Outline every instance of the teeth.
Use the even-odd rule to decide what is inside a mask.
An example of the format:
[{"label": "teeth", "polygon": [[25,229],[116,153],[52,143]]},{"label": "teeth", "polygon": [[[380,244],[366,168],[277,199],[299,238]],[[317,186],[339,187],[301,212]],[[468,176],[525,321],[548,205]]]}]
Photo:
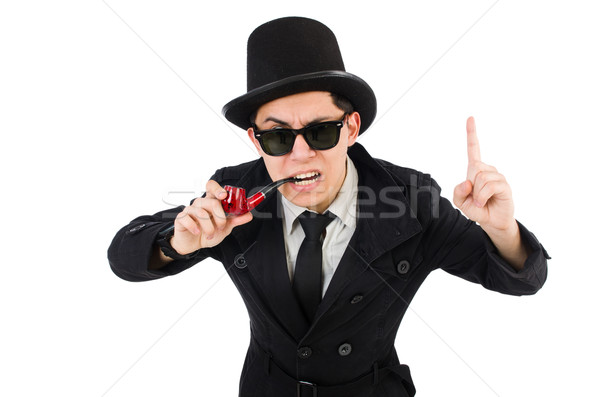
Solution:
[{"label": "teeth", "polygon": [[309,172],[311,173],[300,174],[295,176],[296,179],[302,179],[315,176],[319,174],[317,172]]},{"label": "teeth", "polygon": [[[317,172],[309,172],[311,173],[300,174],[295,176],[294,178],[298,179],[298,180],[293,182],[297,185],[307,185],[311,184],[315,182],[317,178],[312,178],[319,175],[319,173]],[[305,179],[307,178],[311,178],[313,179],[304,180],[300,180],[301,179]]]},{"label": "teeth", "polygon": [[298,181],[294,182],[294,184],[299,185],[306,185],[314,183],[316,181],[313,179],[309,180]]}]

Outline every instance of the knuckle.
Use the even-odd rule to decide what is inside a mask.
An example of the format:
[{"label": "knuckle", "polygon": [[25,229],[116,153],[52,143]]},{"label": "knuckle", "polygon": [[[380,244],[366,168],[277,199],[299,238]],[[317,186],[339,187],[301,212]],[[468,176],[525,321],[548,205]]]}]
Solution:
[{"label": "knuckle", "polygon": [[197,215],[199,218],[200,219],[204,219],[209,220],[211,217],[211,213],[204,208],[200,208],[202,209],[199,209]]},{"label": "knuckle", "polygon": [[209,234],[213,233],[214,231],[214,227],[212,223],[213,222],[206,221],[202,221],[201,224],[202,230]]},{"label": "knuckle", "polygon": [[176,219],[177,220],[181,220],[188,216],[189,207],[185,207],[182,211],[177,214]]},{"label": "knuckle", "polygon": [[201,208],[203,207],[203,203],[206,199],[201,197],[196,199],[195,199],[192,204],[191,207],[196,208]]},{"label": "knuckle", "polygon": [[195,227],[195,223],[190,217],[183,219],[181,223],[186,229],[191,230]]},{"label": "knuckle", "polygon": [[186,215],[190,217],[196,216],[197,212],[198,212],[198,208],[193,206],[190,206],[186,211]]},{"label": "knuckle", "polygon": [[225,214],[222,203],[220,201],[216,200],[215,201],[213,208],[213,213],[217,216],[221,218],[225,218]]},{"label": "knuckle", "polygon": [[209,198],[211,199],[207,199],[206,202],[207,208],[209,208],[212,210],[213,210],[219,207],[221,204],[219,200],[214,198]]},{"label": "knuckle", "polygon": [[221,188],[219,184],[215,181],[213,180],[209,180],[206,184],[206,190],[211,193]]},{"label": "knuckle", "polygon": [[478,187],[486,183],[487,179],[486,175],[483,171],[479,171],[475,176],[474,180],[475,180],[474,186],[478,186]]},{"label": "knuckle", "polygon": [[212,198],[211,199],[207,199],[205,200],[203,209],[208,212],[210,212],[211,216],[214,216],[216,212],[217,214],[219,210],[221,208],[222,208],[219,200]]}]

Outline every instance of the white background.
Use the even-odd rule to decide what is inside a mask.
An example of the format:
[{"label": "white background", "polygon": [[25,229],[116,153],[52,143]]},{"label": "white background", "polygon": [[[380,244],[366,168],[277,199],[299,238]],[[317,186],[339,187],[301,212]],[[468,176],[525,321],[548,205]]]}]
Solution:
[{"label": "white background", "polygon": [[512,185],[518,218],[535,233],[551,255],[548,282],[536,296],[517,298],[494,293],[440,271],[434,272],[421,288],[403,322],[396,343],[401,361],[410,365],[419,396],[592,396],[598,391],[598,256],[598,156],[600,71],[598,14],[593,1],[454,1],[344,2],[305,1],[288,6],[281,1],[220,2],[87,0],[2,2],[0,9],[1,252],[0,305],[0,396],[236,396],[240,371],[249,340],[248,317],[241,298],[219,263],[208,260],[177,276],[151,282],[130,283],[117,278],[109,269],[105,251],[117,230],[135,217],[190,201],[216,168],[256,158],[243,131],[227,123],[219,113],[223,104],[245,92],[245,46],[248,35],[257,25],[280,16],[301,15],[321,20],[336,33],[348,71],[364,78],[378,95],[378,120],[360,140],[372,155],[433,174],[447,198],[466,175],[466,118],[475,115],[484,161],[497,167]]}]

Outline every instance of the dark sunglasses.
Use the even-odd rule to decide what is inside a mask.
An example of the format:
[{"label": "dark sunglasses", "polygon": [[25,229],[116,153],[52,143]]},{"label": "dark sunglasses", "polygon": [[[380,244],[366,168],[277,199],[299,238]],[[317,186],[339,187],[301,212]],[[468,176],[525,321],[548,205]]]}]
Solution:
[{"label": "dark sunglasses", "polygon": [[328,121],[310,125],[300,129],[291,129],[279,127],[261,131],[253,124],[255,138],[259,141],[262,149],[266,154],[273,156],[281,156],[288,153],[292,150],[297,135],[302,135],[310,148],[317,150],[325,150],[330,149],[336,146],[339,140],[341,128],[342,128],[347,114],[345,112],[341,120],[335,121]]}]

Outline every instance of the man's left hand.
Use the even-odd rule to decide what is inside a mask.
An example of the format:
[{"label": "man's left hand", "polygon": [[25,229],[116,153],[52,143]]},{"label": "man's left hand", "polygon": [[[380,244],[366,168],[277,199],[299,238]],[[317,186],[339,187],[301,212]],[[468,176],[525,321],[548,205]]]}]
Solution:
[{"label": "man's left hand", "polygon": [[453,202],[469,219],[479,223],[485,231],[499,232],[512,229],[517,226],[514,217],[514,206],[511,189],[504,176],[498,172],[496,168],[481,161],[480,148],[473,117],[469,117],[467,121],[467,148],[468,158],[467,179],[455,187]]}]

